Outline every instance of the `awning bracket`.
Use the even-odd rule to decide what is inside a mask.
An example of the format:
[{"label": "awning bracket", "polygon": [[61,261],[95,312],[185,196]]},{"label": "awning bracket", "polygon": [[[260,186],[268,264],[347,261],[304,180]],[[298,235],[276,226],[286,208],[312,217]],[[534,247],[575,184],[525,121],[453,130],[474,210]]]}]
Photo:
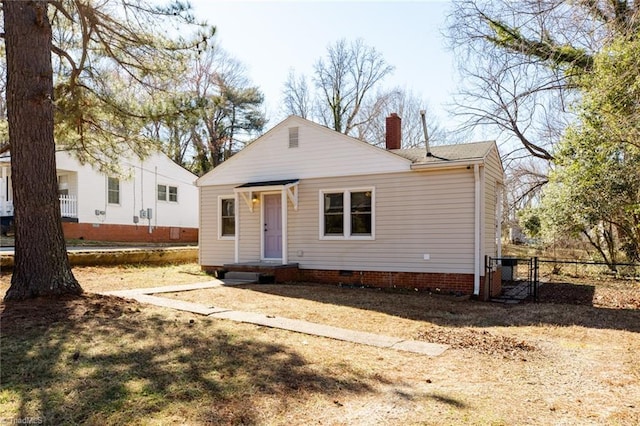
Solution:
[{"label": "awning bracket", "polygon": [[253,201],[253,194],[252,190],[247,192],[239,192],[239,193],[242,197],[249,208],[249,209],[252,214],[254,210]]},{"label": "awning bracket", "polygon": [[291,202],[294,208],[294,211],[298,211],[298,182],[294,182],[284,186],[285,191],[286,189],[287,196]]}]

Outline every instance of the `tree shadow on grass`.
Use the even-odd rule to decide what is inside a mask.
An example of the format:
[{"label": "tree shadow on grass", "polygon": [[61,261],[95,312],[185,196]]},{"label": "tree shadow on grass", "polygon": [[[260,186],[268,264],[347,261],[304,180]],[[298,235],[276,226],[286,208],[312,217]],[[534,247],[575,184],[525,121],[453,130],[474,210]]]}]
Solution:
[{"label": "tree shadow on grass", "polygon": [[184,317],[154,316],[134,302],[111,297],[88,295],[77,299],[65,298],[3,304],[0,317],[2,366],[0,372],[0,398],[3,402],[0,416],[9,420],[40,419],[46,424],[129,424],[172,417],[177,422],[208,424],[260,424],[260,410],[255,404],[262,397],[276,397],[279,404],[285,404],[304,395],[362,394],[374,391],[361,373],[342,369],[339,376],[324,366],[309,365],[303,356],[288,346],[266,342],[248,328],[242,336],[229,331],[214,320],[199,318],[189,321]]},{"label": "tree shadow on grass", "polygon": [[589,285],[561,282],[555,282],[551,283],[546,283],[540,286],[539,291],[539,302],[544,303],[564,304],[573,305],[593,306],[593,303],[596,289],[594,285]]},{"label": "tree shadow on grass", "polygon": [[[379,312],[403,318],[428,322],[444,326],[463,327],[526,326],[544,324],[563,326],[571,326],[575,325],[598,329],[622,330],[640,332],[640,309],[613,309],[593,306],[593,288],[578,287],[569,305],[566,300],[558,300],[559,303],[531,303],[512,305],[474,301],[464,298],[404,290],[350,287],[310,284],[252,284],[237,287],[252,291],[284,297],[294,298]],[[549,299],[553,300],[553,295],[549,294]]]}]

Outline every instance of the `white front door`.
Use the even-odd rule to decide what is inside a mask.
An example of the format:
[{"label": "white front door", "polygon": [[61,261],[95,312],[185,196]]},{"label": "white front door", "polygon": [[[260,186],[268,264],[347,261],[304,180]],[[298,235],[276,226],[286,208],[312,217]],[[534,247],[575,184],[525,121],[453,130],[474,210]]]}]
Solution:
[{"label": "white front door", "polygon": [[282,259],[282,199],[280,194],[265,194],[263,197],[263,221],[264,243],[264,251],[263,255],[264,259]]}]

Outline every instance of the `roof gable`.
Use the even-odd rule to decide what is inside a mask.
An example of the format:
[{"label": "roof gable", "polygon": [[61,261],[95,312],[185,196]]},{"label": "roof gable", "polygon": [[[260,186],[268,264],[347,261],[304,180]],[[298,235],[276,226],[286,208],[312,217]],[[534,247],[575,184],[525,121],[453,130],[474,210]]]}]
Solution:
[{"label": "roof gable", "polygon": [[[290,116],[216,168],[198,179],[197,185],[201,186],[244,183],[258,181],[269,181],[287,179],[314,178],[389,173],[410,170],[411,161],[395,154],[332,130],[297,116]],[[289,129],[293,127],[298,127],[298,147],[289,148]]]}]

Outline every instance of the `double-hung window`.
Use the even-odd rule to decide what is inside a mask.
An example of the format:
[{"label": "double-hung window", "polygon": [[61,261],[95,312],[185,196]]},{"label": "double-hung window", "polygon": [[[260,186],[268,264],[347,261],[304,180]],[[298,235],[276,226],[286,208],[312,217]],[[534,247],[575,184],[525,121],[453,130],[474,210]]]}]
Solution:
[{"label": "double-hung window", "polygon": [[178,202],[178,188],[174,186],[161,185],[157,185],[157,198],[159,201],[163,201]]},{"label": "double-hung window", "polygon": [[373,188],[364,188],[366,189],[326,190],[320,192],[320,239],[361,239],[370,240],[375,238],[374,192]]},{"label": "double-hung window", "polygon": [[167,199],[167,189],[166,185],[157,185],[157,199],[160,201],[166,201]]},{"label": "double-hung window", "polygon": [[218,234],[220,239],[233,239],[235,236],[235,198],[231,197],[219,197],[218,205],[219,209],[218,221],[219,225],[218,227],[219,231]]},{"label": "double-hung window", "polygon": [[178,200],[178,188],[174,186],[168,186],[168,200],[171,202],[177,202]]},{"label": "double-hung window", "polygon": [[119,179],[114,177],[108,177],[108,184],[107,182],[108,189],[107,200],[109,204],[120,204],[120,190]]}]

